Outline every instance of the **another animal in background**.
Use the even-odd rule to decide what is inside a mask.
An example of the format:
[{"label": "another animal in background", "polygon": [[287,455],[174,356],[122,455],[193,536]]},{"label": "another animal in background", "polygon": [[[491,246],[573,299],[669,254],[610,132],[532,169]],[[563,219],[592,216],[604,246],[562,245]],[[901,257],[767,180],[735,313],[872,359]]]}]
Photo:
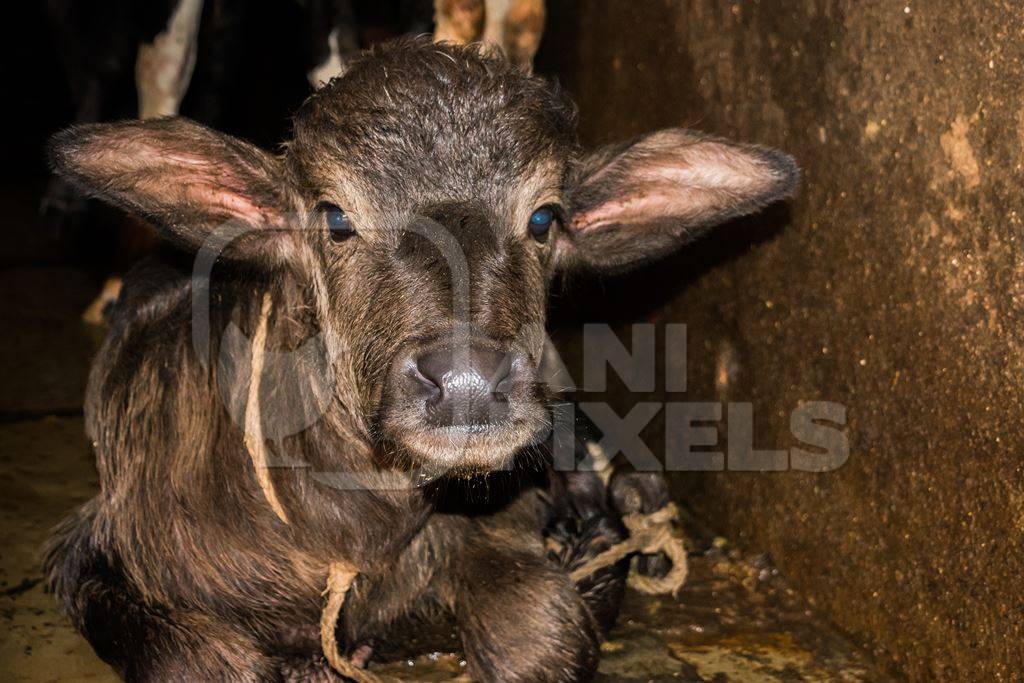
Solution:
[{"label": "another animal in background", "polygon": [[[513,64],[527,70],[532,70],[534,57],[539,47],[545,20],[545,0],[433,0],[433,16],[429,18],[421,5],[426,0],[407,0],[410,4],[405,9],[405,33],[416,34],[426,32],[432,18],[434,40],[465,44],[479,42],[496,49]],[[316,0],[309,9],[318,43],[323,46],[318,64],[308,75],[311,85],[318,87],[344,72],[347,64],[358,55],[362,42],[358,35],[355,9],[353,0]]]},{"label": "another animal in background", "polygon": [[464,44],[479,42],[500,48],[501,52],[515,65],[528,70],[532,69],[534,57],[539,47],[544,28],[545,14],[544,0],[435,0],[435,40],[444,40]]},{"label": "another animal in background", "polygon": [[[214,270],[151,261],[128,277],[91,375],[85,411],[100,474],[101,493],[64,523],[50,545],[46,569],[58,600],[99,654],[129,680],[334,680],[322,658],[317,629],[327,566],[341,561],[359,571],[337,625],[341,648],[360,659],[406,615],[453,614],[472,678],[483,681],[578,681],[595,673],[601,635],[614,622],[626,572],[621,563],[575,584],[568,572],[623,537],[619,513],[593,472],[556,472],[547,456],[553,394],[540,379],[549,285],[557,272],[623,271],[672,252],[729,218],[755,211],[792,193],[799,172],[783,152],[670,128],[589,152],[578,147],[574,104],[550,84],[476,48],[406,38],[374,50],[310,97],[294,116],[294,135],[277,155],[181,118],[73,126],[52,140],[52,166],[82,190],[152,221],[164,236]],[[570,550],[550,557],[543,541],[555,529]]]}]

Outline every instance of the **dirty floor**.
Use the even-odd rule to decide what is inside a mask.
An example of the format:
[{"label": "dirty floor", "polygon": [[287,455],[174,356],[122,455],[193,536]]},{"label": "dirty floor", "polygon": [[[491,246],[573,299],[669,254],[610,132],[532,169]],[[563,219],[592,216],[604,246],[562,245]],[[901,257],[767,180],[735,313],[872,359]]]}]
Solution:
[{"label": "dirty floor", "polygon": [[[89,359],[97,337],[77,319],[95,291],[95,280],[76,268],[7,268],[0,270],[0,490],[0,677],[8,681],[114,681],[114,676],[57,611],[42,582],[39,549],[49,529],[72,508],[92,495],[98,486],[82,428],[81,401]],[[732,548],[728,542],[703,531],[697,520],[691,520],[691,577],[676,601],[629,594],[618,626],[603,647],[600,681],[888,681],[863,652],[814,614],[785,584],[766,557]],[[457,652],[438,652],[373,668],[411,680],[444,681],[458,674],[462,666]]]}]

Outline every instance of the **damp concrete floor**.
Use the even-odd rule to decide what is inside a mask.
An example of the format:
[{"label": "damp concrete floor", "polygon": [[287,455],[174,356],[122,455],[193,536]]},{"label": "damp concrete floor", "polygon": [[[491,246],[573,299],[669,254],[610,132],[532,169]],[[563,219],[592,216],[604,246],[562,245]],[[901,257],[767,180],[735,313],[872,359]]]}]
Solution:
[{"label": "damp concrete floor", "polygon": [[[96,291],[96,280],[78,268],[8,268],[0,270],[0,530],[0,679],[7,681],[115,681],[115,676],[60,615],[42,580],[40,548],[50,529],[62,516],[97,492],[97,480],[83,429],[81,404],[89,362],[99,336],[78,318]],[[880,681],[892,679],[873,664],[869,656],[821,618],[785,582],[764,555],[733,547],[727,540],[713,535],[701,521],[688,519],[692,574],[677,599],[655,598],[629,593],[617,627],[604,645],[599,681]],[[409,680],[446,681],[460,674],[462,666],[458,651],[429,652],[372,668]]]}]

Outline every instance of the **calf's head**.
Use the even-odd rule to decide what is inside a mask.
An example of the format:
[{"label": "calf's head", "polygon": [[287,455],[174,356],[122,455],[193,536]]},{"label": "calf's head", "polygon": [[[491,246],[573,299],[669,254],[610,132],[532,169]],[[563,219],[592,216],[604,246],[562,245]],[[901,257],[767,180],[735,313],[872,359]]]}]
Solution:
[{"label": "calf's head", "polygon": [[549,284],[558,269],[621,271],[668,253],[723,220],[753,211],[791,193],[798,170],[788,156],[762,147],[736,144],[681,129],[661,130],[618,145],[586,153],[576,146],[575,107],[553,87],[475,49],[407,39],[371,53],[306,101],[294,118],[294,136],[278,156],[180,118],[79,126],[57,134],[50,152],[55,168],[91,193],[148,218],[176,243],[194,250],[225,224],[245,229],[224,253],[302,282],[325,335],[332,370],[345,381],[346,412],[356,417],[368,441],[430,466],[465,472],[498,468],[542,430],[548,422],[544,391],[537,381]]}]

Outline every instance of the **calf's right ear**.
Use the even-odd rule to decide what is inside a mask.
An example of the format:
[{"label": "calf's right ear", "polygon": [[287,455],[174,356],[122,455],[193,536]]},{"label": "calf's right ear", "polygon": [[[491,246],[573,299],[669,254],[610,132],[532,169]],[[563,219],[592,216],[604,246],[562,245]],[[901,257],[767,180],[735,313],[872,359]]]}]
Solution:
[{"label": "calf's right ear", "polygon": [[53,169],[88,194],[152,221],[163,234],[186,249],[198,249],[218,230],[229,225],[238,239],[225,249],[229,257],[274,261],[286,256],[295,238],[288,229],[289,208],[279,160],[253,145],[179,117],[72,126],[51,137],[48,156]]}]

